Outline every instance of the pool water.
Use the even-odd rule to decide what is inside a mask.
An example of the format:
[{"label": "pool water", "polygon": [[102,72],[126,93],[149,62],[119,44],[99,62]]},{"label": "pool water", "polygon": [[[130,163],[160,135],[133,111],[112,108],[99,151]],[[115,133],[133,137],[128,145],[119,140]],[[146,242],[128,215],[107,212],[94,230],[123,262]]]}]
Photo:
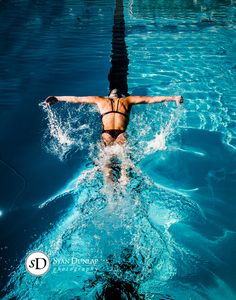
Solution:
[{"label": "pool water", "polygon": [[[128,133],[129,141],[125,149],[118,146],[111,147],[109,151],[101,149],[100,140],[99,114],[95,106],[60,103],[47,109],[40,104],[47,95],[107,95],[109,86],[108,77],[111,65],[113,15],[116,3],[101,1],[47,1],[43,3],[21,0],[0,3],[1,31],[4,39],[0,46],[1,64],[1,147],[0,159],[2,179],[0,215],[1,237],[0,255],[2,264],[1,281],[3,299],[107,299],[236,299],[235,251],[236,247],[235,230],[235,148],[236,144],[235,117],[235,26],[236,7],[234,1],[138,1],[124,0],[125,42],[129,62],[127,82],[131,95],[183,95],[184,103],[180,108],[173,103],[138,105],[132,108]],[[117,164],[124,163],[128,166],[130,180],[127,185],[104,186],[102,168],[112,154],[119,158]],[[35,250],[46,252],[51,261],[50,271],[42,277],[35,277],[26,272],[24,263],[26,255]],[[114,170],[119,178],[119,167]]]}]

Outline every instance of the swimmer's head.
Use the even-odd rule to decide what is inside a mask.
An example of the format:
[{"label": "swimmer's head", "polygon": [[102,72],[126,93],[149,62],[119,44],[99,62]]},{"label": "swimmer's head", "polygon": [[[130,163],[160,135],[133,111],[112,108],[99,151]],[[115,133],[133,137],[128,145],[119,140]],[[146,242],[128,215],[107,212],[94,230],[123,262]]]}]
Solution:
[{"label": "swimmer's head", "polygon": [[121,92],[117,89],[116,88],[111,90],[110,91],[108,97],[109,98],[121,98],[122,96]]}]

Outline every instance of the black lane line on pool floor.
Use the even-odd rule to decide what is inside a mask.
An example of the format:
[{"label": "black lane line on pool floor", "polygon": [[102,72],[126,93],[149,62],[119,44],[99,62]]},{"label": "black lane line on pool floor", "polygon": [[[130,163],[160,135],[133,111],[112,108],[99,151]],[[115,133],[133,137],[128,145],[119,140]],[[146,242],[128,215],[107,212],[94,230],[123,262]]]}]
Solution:
[{"label": "black lane line on pool floor", "polygon": [[108,75],[108,79],[110,83],[109,88],[111,90],[115,88],[119,90],[124,96],[128,96],[128,85],[127,81],[128,69],[129,61],[127,48],[125,40],[125,28],[124,11],[123,0],[116,0],[116,5],[114,15],[114,23],[112,31],[113,32],[112,37],[112,45],[111,62],[111,66],[110,71]]}]

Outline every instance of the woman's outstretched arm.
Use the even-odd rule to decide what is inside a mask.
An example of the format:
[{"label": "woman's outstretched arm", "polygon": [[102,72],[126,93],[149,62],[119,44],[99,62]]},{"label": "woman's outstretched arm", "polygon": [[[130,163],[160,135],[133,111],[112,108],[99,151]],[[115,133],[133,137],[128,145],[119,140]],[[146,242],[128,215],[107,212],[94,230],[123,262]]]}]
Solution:
[{"label": "woman's outstretched arm", "polygon": [[101,101],[102,97],[98,96],[84,96],[80,97],[76,96],[50,96],[46,98],[44,102],[47,105],[52,105],[58,102],[78,103],[96,104],[98,104],[99,101]]},{"label": "woman's outstretched arm", "polygon": [[146,104],[159,103],[164,102],[175,101],[177,105],[183,103],[183,97],[181,96],[129,96],[128,99],[129,104],[133,104],[131,105],[138,104]]}]

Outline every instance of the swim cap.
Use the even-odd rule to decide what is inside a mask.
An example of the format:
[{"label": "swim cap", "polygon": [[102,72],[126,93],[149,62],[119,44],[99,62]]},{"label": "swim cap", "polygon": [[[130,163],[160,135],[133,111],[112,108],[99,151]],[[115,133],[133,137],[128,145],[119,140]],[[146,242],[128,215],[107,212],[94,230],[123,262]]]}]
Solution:
[{"label": "swim cap", "polygon": [[118,98],[122,97],[122,96],[121,92],[117,89],[116,88],[111,90],[110,91],[108,97],[111,98],[117,97]]}]

